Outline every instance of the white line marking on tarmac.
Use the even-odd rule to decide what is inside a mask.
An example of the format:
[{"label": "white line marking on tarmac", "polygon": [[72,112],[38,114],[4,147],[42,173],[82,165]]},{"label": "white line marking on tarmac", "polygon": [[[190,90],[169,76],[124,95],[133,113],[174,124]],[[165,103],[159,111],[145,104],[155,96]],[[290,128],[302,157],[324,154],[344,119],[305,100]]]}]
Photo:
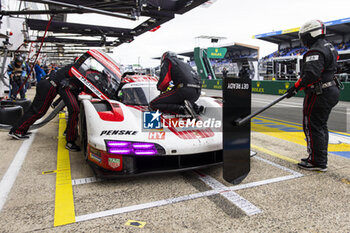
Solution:
[{"label": "white line marking on tarmac", "polygon": [[[268,179],[260,181],[228,187],[222,184],[215,189],[203,192],[192,194],[182,196],[158,201],[141,204],[130,206],[113,209],[79,216],[76,216],[76,222],[80,222],[94,219],[104,217],[125,213],[140,210],[162,206],[177,203],[184,201],[191,200],[199,198],[206,197],[218,194],[222,195],[226,193],[234,193],[231,191],[235,191],[269,184],[288,180],[298,178],[303,176],[302,174],[290,169],[270,161],[257,156],[253,158],[267,163],[271,165],[281,169],[287,172],[292,173],[292,175]],[[227,195],[227,197],[234,201],[236,205],[238,202],[239,208],[244,208],[244,212],[251,215],[256,214],[255,211],[262,211],[256,207],[254,209],[251,203],[236,194],[237,195]],[[97,182],[99,180],[91,177],[86,179],[87,183]],[[211,181],[216,186],[218,182],[213,177]],[[84,180],[82,179],[76,179],[79,180]]]},{"label": "white line marking on tarmac", "polygon": [[258,156],[253,157],[258,160],[262,161],[266,163],[276,167],[280,169],[288,172],[291,173],[297,177],[299,177],[303,176],[302,174],[293,170],[280,165],[270,161],[262,158]]},{"label": "white line marking on tarmac", "polygon": [[295,175],[288,175],[290,176],[279,177],[251,183],[245,184],[229,187],[212,190],[207,191],[183,196],[175,198],[173,198],[152,202],[119,208],[115,209],[98,212],[79,216],[76,216],[76,222],[86,221],[98,218],[105,217],[134,211],[157,207],[166,205],[173,204],[184,201],[191,200],[199,198],[206,197],[230,191],[234,191],[244,189],[260,186],[273,183],[284,181],[297,178]]},{"label": "white line marking on tarmac", "polygon": [[[223,192],[219,193],[229,201],[242,210],[249,216],[257,214],[262,213],[262,211],[254,205],[233,191],[228,191],[230,192]],[[227,189],[228,187],[218,181],[212,177],[208,175],[202,174],[197,172],[199,175],[199,179],[209,186],[215,190]]]},{"label": "white line marking on tarmac", "polygon": [[72,185],[78,185],[92,183],[101,181],[101,179],[94,177],[87,177],[89,178],[76,179],[72,180]]},{"label": "white line marking on tarmac", "polygon": [[[302,104],[288,103],[277,103],[276,106],[281,106],[292,107],[297,108],[302,107]],[[267,101],[255,100],[252,102],[255,103],[269,104],[270,102]]]},{"label": "white line marking on tarmac", "polygon": [[230,187],[229,186],[229,190],[234,191],[250,188],[256,187],[268,184],[275,183],[292,179],[298,178],[303,176],[304,175],[299,176],[293,175],[288,175],[286,176],[273,178],[260,181],[253,182],[245,184],[238,185]]},{"label": "white line marking on tarmac", "polygon": [[16,154],[8,169],[7,170],[0,183],[0,213],[6,201],[8,196],[8,195],[12,188],[12,187],[16,180],[18,174],[30,148],[33,141],[34,141],[36,130],[33,130],[31,135],[30,138],[24,141],[19,149]]},{"label": "white line marking on tarmac", "polygon": [[180,202],[199,198],[214,195],[219,193],[219,191],[217,190],[212,190],[204,192],[198,193],[182,196],[180,197],[167,199],[158,201],[141,204],[125,207],[94,213],[85,215],[77,216],[76,217],[76,222],[79,222],[98,218],[103,217],[130,212],[140,210],[156,207],[172,204]]}]

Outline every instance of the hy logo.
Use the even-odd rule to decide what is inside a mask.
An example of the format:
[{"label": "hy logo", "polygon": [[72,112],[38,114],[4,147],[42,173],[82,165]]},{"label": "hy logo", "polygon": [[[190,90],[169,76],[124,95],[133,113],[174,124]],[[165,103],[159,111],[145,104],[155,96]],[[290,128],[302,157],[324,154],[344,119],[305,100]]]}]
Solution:
[{"label": "hy logo", "polygon": [[156,112],[143,112],[143,128],[146,129],[160,129],[162,128],[161,121],[161,114],[158,109]]},{"label": "hy logo", "polygon": [[288,82],[286,83],[285,84],[285,88],[288,89],[290,85]]},{"label": "hy logo", "polygon": [[216,47],[215,52],[216,53],[218,53],[218,49]]},{"label": "hy logo", "polygon": [[260,82],[257,82],[257,86],[259,89],[260,85]]}]

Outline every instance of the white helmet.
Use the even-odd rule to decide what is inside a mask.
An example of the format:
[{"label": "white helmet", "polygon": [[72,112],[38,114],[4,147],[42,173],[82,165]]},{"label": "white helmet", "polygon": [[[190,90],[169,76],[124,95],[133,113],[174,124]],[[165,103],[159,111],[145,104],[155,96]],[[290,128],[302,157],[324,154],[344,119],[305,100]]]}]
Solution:
[{"label": "white helmet", "polygon": [[316,41],[316,37],[321,36],[326,34],[326,28],[323,22],[319,20],[311,20],[302,25],[299,31],[299,38],[302,42],[305,45],[309,47]]}]

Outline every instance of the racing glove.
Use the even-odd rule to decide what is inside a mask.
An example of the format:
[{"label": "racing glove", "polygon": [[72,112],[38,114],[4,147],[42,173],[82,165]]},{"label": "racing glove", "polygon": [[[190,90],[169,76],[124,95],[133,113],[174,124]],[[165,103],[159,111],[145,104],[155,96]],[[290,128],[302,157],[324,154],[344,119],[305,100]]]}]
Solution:
[{"label": "racing glove", "polygon": [[294,86],[296,85],[294,85],[287,90],[287,94],[286,98],[288,99],[292,97],[297,94],[298,90],[299,89]]},{"label": "racing glove", "polygon": [[60,87],[63,89],[67,88],[68,86],[69,88],[70,83],[68,79],[63,79],[60,83]]}]

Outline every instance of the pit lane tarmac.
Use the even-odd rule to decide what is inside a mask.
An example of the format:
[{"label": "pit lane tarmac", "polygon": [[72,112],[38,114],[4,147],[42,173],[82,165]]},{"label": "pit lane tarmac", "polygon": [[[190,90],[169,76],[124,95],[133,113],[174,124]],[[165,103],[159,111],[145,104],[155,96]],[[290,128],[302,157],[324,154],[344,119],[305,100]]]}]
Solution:
[{"label": "pit lane tarmac", "polygon": [[305,153],[305,145],[299,124],[269,117],[258,117],[254,119],[252,127],[252,149],[259,153],[251,160],[251,171],[242,184],[234,186],[222,180],[222,170],[220,166],[189,172],[135,177],[106,181],[95,179],[81,152],[69,153],[64,148],[65,143],[62,134],[66,118],[62,114],[53,121],[36,132],[26,141],[16,141],[7,137],[7,132],[0,132],[1,163],[0,168],[1,185],[0,194],[1,207],[0,232],[138,232],[142,227],[142,232],[265,232],[276,231],[280,232],[291,231],[348,232],[350,228],[349,220],[350,194],[350,162],[347,156],[349,146],[347,142],[349,134],[341,132],[335,132],[341,142],[334,146],[330,146],[329,169],[327,173],[310,172],[299,170],[295,164]]}]

